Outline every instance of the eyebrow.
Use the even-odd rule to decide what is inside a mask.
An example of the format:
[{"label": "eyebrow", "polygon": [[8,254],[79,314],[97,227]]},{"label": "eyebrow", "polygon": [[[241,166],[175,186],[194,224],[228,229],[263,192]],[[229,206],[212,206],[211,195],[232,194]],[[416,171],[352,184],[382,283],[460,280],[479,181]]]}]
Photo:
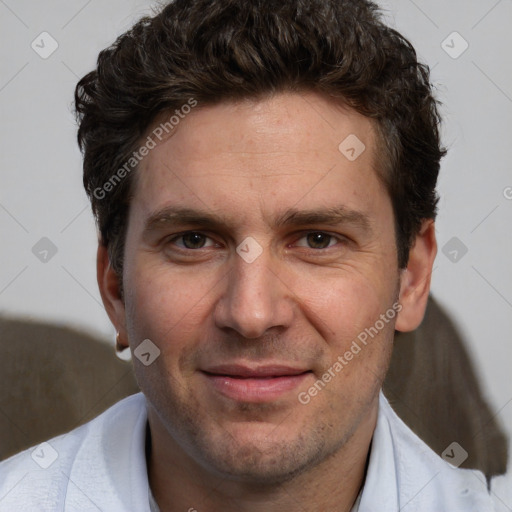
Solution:
[{"label": "eyebrow", "polygon": [[366,232],[371,232],[371,221],[367,214],[356,210],[349,209],[343,205],[338,207],[324,208],[309,210],[304,210],[290,209],[286,211],[277,218],[275,222],[275,226],[304,225],[321,224],[323,225],[336,226],[343,224],[350,224]]},{"label": "eyebrow", "polygon": [[[285,227],[302,226],[319,224],[331,226],[336,226],[344,224],[353,226],[367,233],[372,233],[370,218],[365,213],[342,206],[337,207],[302,210],[291,208],[280,214],[270,223],[274,227]],[[230,223],[221,217],[201,210],[181,207],[166,207],[151,214],[145,223],[144,233],[148,235],[173,226],[188,225],[201,226],[202,229],[219,229],[229,227]]]}]

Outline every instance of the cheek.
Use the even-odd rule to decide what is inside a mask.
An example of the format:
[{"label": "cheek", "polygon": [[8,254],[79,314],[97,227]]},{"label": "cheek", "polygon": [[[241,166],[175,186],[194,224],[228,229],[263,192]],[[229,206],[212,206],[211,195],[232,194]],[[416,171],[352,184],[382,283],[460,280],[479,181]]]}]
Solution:
[{"label": "cheek", "polygon": [[304,313],[326,341],[332,346],[343,347],[367,328],[374,325],[379,318],[393,304],[394,292],[393,285],[389,282],[384,285],[379,279],[374,279],[353,270],[344,269],[313,279],[303,275],[296,282],[301,283],[295,287],[294,294],[300,302]]},{"label": "cheek", "polygon": [[190,368],[182,363],[183,355],[196,352],[200,346],[201,333],[207,329],[209,301],[211,297],[209,292],[214,285],[206,286],[205,279],[188,274],[186,279],[178,273],[173,273],[166,269],[148,266],[135,271],[126,288],[130,293],[126,298],[127,323],[129,340],[133,352],[144,339],[150,339],[160,350],[158,358],[148,366],[141,364],[132,356],[136,378],[141,390],[154,401],[166,403],[170,396],[188,395],[186,380],[190,375]]},{"label": "cheek", "polygon": [[[337,278],[332,276],[324,282],[318,281],[303,282],[303,289],[296,294],[305,298],[303,305],[310,322],[321,335],[324,341],[325,357],[317,375],[321,379],[325,378],[329,381],[328,390],[318,402],[329,409],[335,409],[342,404],[347,408],[352,401],[354,388],[359,389],[362,395],[373,396],[381,384],[388,366],[392,348],[395,312],[392,306],[395,301],[396,285],[388,279],[386,282],[375,276],[371,278],[360,273],[347,271],[339,274]],[[380,317],[388,312],[385,323]]]},{"label": "cheek", "polygon": [[188,340],[189,344],[194,342],[194,334],[200,326],[204,328],[204,315],[212,299],[212,291],[215,287],[215,280],[213,275],[202,275],[192,272],[172,272],[162,266],[148,266],[141,264],[130,276],[126,288],[132,292],[126,297],[127,315],[127,320],[134,343],[139,339],[149,338],[163,350],[177,350],[181,344],[179,340]]},{"label": "cheek", "polygon": [[[331,284],[328,290],[310,287],[304,290],[307,295],[307,308],[316,313],[315,328],[320,332],[323,339],[326,356],[318,370],[316,378],[328,384],[316,384],[303,390],[307,399],[318,396],[316,406],[339,415],[340,408],[345,412],[351,409],[358,400],[371,400],[380,388],[389,364],[393,344],[395,311],[392,306],[394,302],[394,291],[390,285],[385,288],[378,288],[374,282],[354,277],[350,279],[331,280]],[[380,318],[387,313],[386,322]]]}]

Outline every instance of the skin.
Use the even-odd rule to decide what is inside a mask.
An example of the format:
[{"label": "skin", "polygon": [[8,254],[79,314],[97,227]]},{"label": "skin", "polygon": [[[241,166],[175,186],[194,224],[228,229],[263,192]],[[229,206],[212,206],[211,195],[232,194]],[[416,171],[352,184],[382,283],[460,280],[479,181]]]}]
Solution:
[{"label": "skin", "polygon": [[[363,482],[369,448],[378,413],[378,397],[391,355],[394,330],[414,330],[423,319],[436,247],[433,221],[425,220],[412,249],[407,269],[398,269],[393,213],[390,199],[375,170],[379,159],[372,120],[315,94],[282,93],[263,100],[228,103],[194,109],[179,125],[172,136],[158,145],[140,164],[130,210],[123,277],[124,301],[119,294],[119,278],[111,268],[105,248],[100,244],[98,255],[98,279],[105,306],[120,335],[120,342],[134,350],[142,340],[150,339],[162,353],[149,367],[133,357],[137,380],[148,401],[148,417],[152,443],[147,465],[150,485],[161,510],[234,511],[331,510],[350,511]],[[228,398],[213,387],[202,371],[212,365],[238,362],[247,365],[284,364],[309,370],[298,386],[264,402]],[[307,391],[366,328],[370,327],[399,300],[402,310],[306,405],[299,402],[298,393]],[[202,220],[173,223],[155,220],[148,231],[147,222],[157,212],[169,207],[194,209],[218,218],[218,225],[206,225]],[[356,212],[335,225],[324,219],[295,218],[298,222],[278,223],[285,213],[340,208]],[[355,161],[349,161],[338,149],[339,143],[354,133],[367,147]],[[263,252],[249,264],[235,250],[248,236],[256,240]],[[179,235],[192,231],[200,234],[183,238]]]}]

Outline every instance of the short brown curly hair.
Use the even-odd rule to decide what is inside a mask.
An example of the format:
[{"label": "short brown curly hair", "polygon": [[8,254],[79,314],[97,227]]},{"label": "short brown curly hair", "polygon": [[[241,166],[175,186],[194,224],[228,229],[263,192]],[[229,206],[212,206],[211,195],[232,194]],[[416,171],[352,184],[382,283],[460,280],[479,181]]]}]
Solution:
[{"label": "short brown curly hair", "polygon": [[362,0],[173,0],[153,17],[143,18],[99,55],[96,69],[80,79],[74,92],[78,124],[78,141],[84,156],[84,183],[98,226],[102,244],[107,246],[112,267],[122,276],[124,243],[134,173],[123,172],[121,180],[105,192],[104,186],[132,157],[145,133],[159,115],[179,109],[193,98],[200,105],[211,105],[226,101],[250,98],[258,99],[277,92],[311,91],[343,103],[375,121],[382,157],[378,172],[389,193],[394,210],[399,269],[407,265],[409,250],[424,219],[435,218],[438,198],[435,190],[440,161],[445,152],[440,143],[438,110],[426,66],[419,63],[412,45],[396,31],[383,23],[380,11],[373,2]]}]

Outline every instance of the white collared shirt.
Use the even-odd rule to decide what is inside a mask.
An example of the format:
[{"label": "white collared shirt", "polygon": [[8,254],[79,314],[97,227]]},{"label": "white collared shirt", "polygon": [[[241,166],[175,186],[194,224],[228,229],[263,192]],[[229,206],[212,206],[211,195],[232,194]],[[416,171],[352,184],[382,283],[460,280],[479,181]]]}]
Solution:
[{"label": "white collared shirt", "polygon": [[[121,401],[90,422],[68,433],[14,456],[0,464],[0,512],[42,512],[67,511],[150,512],[150,491],[147,474],[145,448],[147,417],[145,396],[139,393]],[[507,503],[508,485],[504,478],[497,496],[488,493],[485,478],[480,472],[455,468],[439,457],[399,419],[381,392],[377,425],[374,433],[366,480],[360,497],[359,512],[488,512],[512,510],[512,503]]]}]

